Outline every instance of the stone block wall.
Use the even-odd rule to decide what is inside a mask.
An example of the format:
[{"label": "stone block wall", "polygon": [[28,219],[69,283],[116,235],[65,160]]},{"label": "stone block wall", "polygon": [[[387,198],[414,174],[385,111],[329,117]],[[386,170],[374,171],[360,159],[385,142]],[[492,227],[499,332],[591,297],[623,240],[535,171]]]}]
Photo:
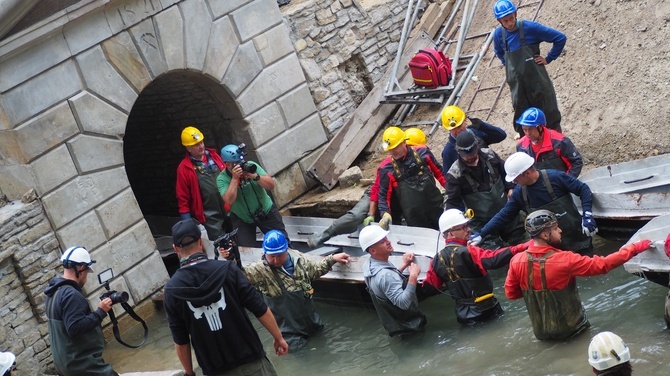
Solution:
[{"label": "stone block wall", "polygon": [[301,2],[281,8],[292,39],[322,121],[331,134],[341,127],[355,109],[376,84],[386,84],[379,81],[389,65],[393,62],[398,46],[408,1],[398,0],[379,1],[374,7],[364,9],[358,0],[322,0]]},{"label": "stone block wall", "polygon": [[44,302],[46,297],[43,292],[49,280],[57,275],[60,255],[60,248],[55,234],[39,201],[35,200],[29,203],[17,201],[11,202],[0,209],[0,348],[4,351],[8,350],[17,355],[17,362],[20,366],[20,375],[33,375],[45,372],[52,364]]}]

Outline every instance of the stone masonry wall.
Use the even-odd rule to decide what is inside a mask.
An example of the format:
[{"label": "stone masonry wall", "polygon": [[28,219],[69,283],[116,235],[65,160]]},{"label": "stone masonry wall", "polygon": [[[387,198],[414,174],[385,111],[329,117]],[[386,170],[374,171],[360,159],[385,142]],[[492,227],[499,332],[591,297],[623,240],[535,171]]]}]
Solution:
[{"label": "stone masonry wall", "polygon": [[393,61],[397,50],[408,2],[401,0],[393,0],[381,1],[374,7],[365,10],[357,0],[320,0],[303,2],[281,8],[292,39],[322,121],[331,134],[340,128],[369,92],[375,84],[385,84],[379,82],[387,68]]},{"label": "stone masonry wall", "polygon": [[12,351],[17,357],[17,364],[20,364],[19,375],[33,375],[50,368],[52,364],[44,302],[46,297],[43,292],[49,280],[56,276],[59,264],[60,250],[58,242],[40,202],[36,200],[29,203],[14,201],[0,209],[0,349]]}]

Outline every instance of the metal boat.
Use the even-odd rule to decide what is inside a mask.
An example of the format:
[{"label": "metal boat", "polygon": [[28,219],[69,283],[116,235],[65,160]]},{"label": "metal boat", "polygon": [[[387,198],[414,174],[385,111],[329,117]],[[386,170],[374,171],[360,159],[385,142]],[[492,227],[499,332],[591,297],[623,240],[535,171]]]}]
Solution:
[{"label": "metal boat", "polygon": [[[592,212],[600,230],[599,235],[626,239],[638,229],[643,226],[652,218],[670,213],[670,153],[642,159],[599,167],[589,171],[578,178],[583,182],[588,184],[593,194],[593,205]],[[579,198],[574,198],[580,208]]]},{"label": "metal boat", "polygon": [[663,215],[652,219],[632,236],[628,243],[630,243],[644,239],[649,239],[654,242],[655,248],[646,251],[636,256],[624,264],[624,269],[628,272],[664,286],[668,286],[670,273],[670,260],[666,255],[664,250],[666,238],[670,232],[670,215]]},{"label": "metal boat", "polygon": [[[315,291],[314,299],[324,302],[341,305],[371,306],[371,300],[366,290],[363,275],[363,268],[370,256],[359,247],[358,232],[336,236],[325,242],[324,246],[311,250],[307,246],[307,239],[314,234],[319,234],[331,225],[334,220],[328,218],[298,217],[284,216],[283,220],[290,238],[292,247],[304,253],[309,257],[320,259],[334,253],[345,252],[352,257],[347,265],[335,264],[330,272],[324,275],[313,283]],[[391,225],[388,237],[395,250],[388,261],[397,266],[401,265],[403,254],[408,253],[414,253],[416,262],[422,269],[418,280],[423,280],[437,249],[441,236],[437,230],[415,227]],[[260,260],[263,253],[261,248],[242,248],[240,251],[243,265]],[[262,240],[262,234],[257,234],[257,239]]]}]

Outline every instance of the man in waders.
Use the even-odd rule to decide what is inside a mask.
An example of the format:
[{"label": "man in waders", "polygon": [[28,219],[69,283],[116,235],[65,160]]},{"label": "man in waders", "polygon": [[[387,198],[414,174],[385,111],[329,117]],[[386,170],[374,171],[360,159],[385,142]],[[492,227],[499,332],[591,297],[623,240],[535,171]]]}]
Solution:
[{"label": "man in waders", "polygon": [[533,241],[527,250],[512,257],[505,284],[505,295],[512,300],[524,298],[529,316],[531,320],[535,337],[540,340],[566,340],[588,328],[590,324],[579,296],[575,276],[592,276],[605,274],[629,260],[636,255],[650,248],[652,241],[644,240],[630,244],[606,256],[583,256],[557,248],[561,243],[562,231],[559,225],[559,220],[554,213],[548,210],[537,210],[528,215],[525,222],[525,227]]},{"label": "man in waders", "polygon": [[[513,255],[526,249],[529,244],[523,244],[491,251],[467,244],[470,233],[468,225],[469,220],[459,209],[448,209],[440,217],[440,231],[446,243],[444,248],[436,254],[423,282],[424,290],[432,290],[436,293],[444,290],[445,283],[448,293],[455,302],[455,312],[458,323],[467,325],[490,320],[502,316],[504,312],[500,304],[493,294],[493,281],[488,273],[488,269],[495,269],[506,267]],[[426,288],[428,284],[435,289]]]},{"label": "man in waders", "polygon": [[[482,239],[494,231],[502,229],[510,221],[514,220],[521,210],[528,213],[541,209],[547,209],[557,214],[560,226],[563,230],[562,242],[555,246],[561,249],[573,251],[582,254],[591,253],[593,248],[591,238],[598,230],[591,211],[592,205],[592,197],[590,188],[584,183],[566,173],[551,169],[545,170],[537,170],[534,166],[534,159],[526,153],[516,152],[507,159],[504,165],[507,182],[513,181],[517,184],[504,207],[482,228],[480,232],[472,235],[471,240],[473,244],[478,244]],[[571,193],[577,195],[581,200],[583,216],[580,214],[572,199]]]},{"label": "man in waders", "polygon": [[[504,162],[492,149],[480,148],[474,135],[470,132],[462,132],[457,136],[456,143],[459,158],[450,168],[446,176],[447,186],[445,197],[446,204],[445,209],[457,209],[471,213],[473,217],[469,224],[473,232],[479,232],[483,226],[507,204],[507,198],[512,192],[515,184],[504,181]],[[506,244],[517,244],[527,240],[525,230],[518,214],[514,219],[504,225],[502,229],[489,235],[482,242],[482,247],[494,249]]]},{"label": "man in waders", "polygon": [[[561,115],[558,106],[554,88],[545,66],[559,57],[565,45],[567,39],[566,35],[556,30],[535,22],[517,19],[517,9],[510,0],[498,0],[494,5],[493,12],[501,27],[496,28],[493,39],[494,45],[494,51],[505,67],[506,73],[506,79],[510,89],[514,111],[514,119],[518,119],[526,108],[533,106],[542,109],[547,117],[547,126],[561,133]],[[546,57],[540,56],[540,42],[552,43],[552,47]],[[520,137],[523,136],[523,131],[517,124],[513,124]]]},{"label": "man in waders", "polygon": [[289,351],[293,352],[307,345],[307,338],[322,328],[323,324],[313,305],[312,297],[314,292],[311,281],[329,272],[335,263],[347,264],[350,256],[345,253],[339,253],[327,256],[322,261],[317,261],[307,258],[300,252],[289,248],[288,241],[282,232],[273,229],[265,234],[262,246],[264,251],[263,260],[246,266],[244,272],[249,281],[261,292],[265,301],[272,311],[279,326],[282,335],[289,345]]},{"label": "man in waders", "polygon": [[[337,219],[325,230],[321,234],[316,234],[310,237],[307,242],[310,248],[315,248],[321,245],[332,237],[342,234],[348,234],[357,231],[360,225],[366,226],[378,219],[377,216],[378,211],[379,173],[377,172],[373,183],[364,193],[362,197],[356,205],[345,214]],[[417,128],[408,128],[404,133],[406,137],[406,144],[409,146],[425,146],[427,142],[426,137],[423,131]],[[402,213],[394,198],[392,199],[392,212],[397,213]],[[394,224],[401,224],[401,215],[395,215],[395,220]],[[389,156],[384,161],[389,164],[390,160]]]},{"label": "man in waders", "polygon": [[[370,258],[363,267],[363,276],[374,306],[383,326],[390,336],[411,334],[422,331],[427,321],[425,315],[419,311],[417,293],[417,284],[418,276],[421,270],[420,266],[414,263],[414,253],[403,254],[403,263],[399,269],[389,262],[389,257],[393,251],[393,247],[387,236],[389,232],[376,225],[370,225],[363,228],[359,235],[359,243],[361,248],[370,254]],[[409,268],[409,276],[405,276],[402,271]]]},{"label": "man in waders", "polygon": [[117,376],[111,365],[105,363],[102,357],[105,342],[101,327],[102,321],[112,307],[112,300],[108,297],[100,301],[96,310],[92,311],[82,289],[86,282],[89,273],[93,272],[91,265],[96,262],[91,259],[89,252],[83,247],[75,246],[67,249],[62,255],[60,260],[64,269],[63,276],[52,279],[45,291],[46,297],[46,313],[48,320],[50,346],[55,366],[58,373],[64,376],[94,375],[109,376]]},{"label": "man in waders", "polygon": [[194,218],[205,227],[209,239],[213,241],[224,234],[223,227],[225,215],[223,211],[223,202],[218,192],[216,181],[218,175],[225,167],[222,159],[215,149],[204,147],[204,135],[196,127],[190,126],[183,129],[181,136],[181,141],[187,152],[177,169],[176,192],[179,214],[182,219]]},{"label": "man in waders", "polygon": [[395,195],[399,202],[403,215],[408,226],[424,227],[438,229],[438,219],[443,210],[442,205],[443,197],[435,183],[436,178],[444,188],[446,182],[442,172],[442,167],[437,161],[431,151],[425,146],[407,146],[406,141],[407,137],[401,129],[396,127],[390,127],[384,131],[382,147],[391,157],[389,162],[380,166],[378,170],[380,180],[378,197],[379,197],[378,207],[381,214],[380,226],[387,230],[393,219],[391,212],[391,198]]},{"label": "man in waders", "polygon": [[[441,155],[443,166],[443,175],[446,175],[449,169],[458,158],[458,154],[456,150],[456,139],[459,134],[466,131],[473,133],[477,140],[481,148],[487,148],[492,144],[501,142],[508,136],[502,128],[495,126],[473,117],[467,117],[462,109],[454,105],[451,105],[444,108],[441,114],[441,122],[443,126],[449,133],[448,140],[444,147]],[[466,120],[470,120],[470,125],[467,125]]]},{"label": "man in waders", "polygon": [[225,167],[224,171],[217,177],[216,182],[220,196],[224,202],[231,206],[231,217],[234,228],[238,229],[237,236],[238,244],[242,246],[254,247],[258,246],[256,239],[256,230],[257,226],[263,233],[273,230],[279,230],[288,238],[281,215],[268,192],[274,189],[276,181],[260,165],[253,161],[244,160],[246,153],[244,144],[236,145],[230,144],[221,148],[221,154]]},{"label": "man in waders", "polygon": [[516,151],[526,153],[535,159],[535,166],[539,169],[554,169],[565,172],[573,177],[577,178],[582,170],[583,164],[582,156],[569,138],[554,130],[546,128],[546,119],[543,111],[535,107],[531,107],[525,110],[517,122],[522,128],[525,135],[517,142]]}]

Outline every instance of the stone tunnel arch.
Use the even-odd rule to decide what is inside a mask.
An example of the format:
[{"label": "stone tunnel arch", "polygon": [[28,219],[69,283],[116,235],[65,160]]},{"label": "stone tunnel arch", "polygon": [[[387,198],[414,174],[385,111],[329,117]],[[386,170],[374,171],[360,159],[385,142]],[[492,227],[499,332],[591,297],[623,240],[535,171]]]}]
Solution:
[{"label": "stone tunnel arch", "polygon": [[166,228],[160,228],[158,218],[169,217],[178,217],[177,203],[175,194],[176,168],[185,154],[185,150],[180,141],[180,133],[185,126],[196,126],[205,136],[205,145],[218,150],[226,144],[239,142],[233,126],[241,127],[246,123],[233,99],[223,86],[200,73],[188,71],[175,71],[160,76],[147,86],[138,97],[129,114],[124,137],[123,151],[125,167],[129,182],[142,212],[153,231],[165,235]]}]

